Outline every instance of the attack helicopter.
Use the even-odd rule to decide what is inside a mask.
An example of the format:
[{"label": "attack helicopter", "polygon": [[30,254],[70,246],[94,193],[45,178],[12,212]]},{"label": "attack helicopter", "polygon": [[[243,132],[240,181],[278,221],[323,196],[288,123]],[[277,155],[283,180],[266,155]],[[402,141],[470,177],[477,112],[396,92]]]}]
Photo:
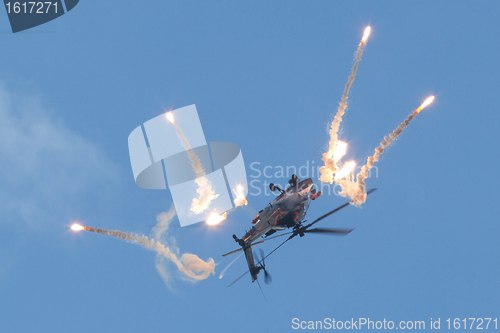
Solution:
[{"label": "attack helicopter", "polygon": [[[265,267],[265,259],[288,241],[298,236],[302,237],[307,233],[339,235],[346,235],[355,229],[344,229],[310,228],[318,222],[343,208],[349,206],[352,202],[348,202],[320,217],[308,224],[304,224],[307,211],[311,202],[315,200],[322,195],[322,191],[317,191],[311,178],[300,181],[297,175],[294,174],[289,181],[289,186],[284,190],[272,183],[268,186],[272,192],[279,191],[279,195],[267,206],[259,212],[256,218],[252,220],[253,227],[240,238],[233,234],[233,239],[242,247],[238,249],[222,255],[227,256],[242,251],[244,252],[249,270],[228,286],[232,285],[249,272],[250,272],[252,282],[256,281],[259,273],[263,270],[265,281],[268,285],[271,281],[271,277]],[[252,252],[252,247],[268,240],[283,236],[290,235],[286,240],[266,256],[264,256],[264,252],[260,248],[261,258]],[[287,229],[292,227],[292,231],[269,237],[279,231]],[[377,189],[373,189],[367,192],[368,195]],[[258,240],[261,236],[263,240]],[[257,258],[257,264],[254,262]]]}]

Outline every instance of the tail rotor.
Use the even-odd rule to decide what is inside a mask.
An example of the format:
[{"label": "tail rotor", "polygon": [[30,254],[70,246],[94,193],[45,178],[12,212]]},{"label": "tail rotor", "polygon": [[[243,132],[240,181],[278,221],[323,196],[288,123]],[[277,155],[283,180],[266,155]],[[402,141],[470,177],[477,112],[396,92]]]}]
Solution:
[{"label": "tail rotor", "polygon": [[258,265],[259,270],[263,270],[264,274],[264,282],[269,285],[272,281],[272,277],[266,269],[265,267],[265,263],[264,258],[265,258],[264,251],[261,249],[259,249],[260,255],[261,256],[260,259],[254,251],[254,255],[260,264],[261,265]]}]

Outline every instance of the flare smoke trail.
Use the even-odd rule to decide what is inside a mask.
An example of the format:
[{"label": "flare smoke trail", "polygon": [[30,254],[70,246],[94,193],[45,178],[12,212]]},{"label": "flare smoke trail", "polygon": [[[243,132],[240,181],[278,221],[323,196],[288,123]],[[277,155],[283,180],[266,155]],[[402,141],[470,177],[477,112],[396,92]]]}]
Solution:
[{"label": "flare smoke trail", "polygon": [[215,262],[211,257],[206,261],[204,261],[194,254],[189,253],[185,253],[179,256],[179,249],[174,245],[166,245],[160,241],[161,237],[167,230],[172,219],[175,215],[175,209],[173,206],[168,212],[164,212],[157,216],[158,223],[153,230],[153,238],[151,239],[144,235],[140,235],[132,233],[127,233],[116,230],[108,230],[99,228],[87,227],[75,224],[70,228],[74,230],[83,230],[92,232],[133,242],[157,253],[155,261],[157,270],[168,287],[170,288],[169,282],[170,278],[167,270],[162,259],[167,259],[174,263],[178,269],[182,273],[181,277],[192,282],[200,281],[208,278],[211,274],[215,274]]},{"label": "flare smoke trail", "polygon": [[229,263],[223,270],[220,274],[219,277],[219,279],[222,279],[225,273],[229,268],[236,260],[242,256],[242,254],[241,254],[238,256]]},{"label": "flare smoke trail", "polygon": [[[216,264],[212,258],[210,258],[206,261],[204,261],[194,254],[188,253],[182,254],[178,260],[179,250],[172,241],[169,247],[173,256],[174,256],[175,261],[161,253],[157,252],[155,259],[155,265],[157,270],[167,287],[171,289],[170,282],[170,277],[165,263],[165,259],[171,260],[184,275],[180,276],[192,282],[207,279],[211,274],[215,274],[215,268]],[[157,225],[152,230],[152,236],[157,242],[168,243],[163,239],[176,213],[174,205],[172,205],[168,211],[162,213],[157,216]],[[191,272],[187,275],[185,271]]]},{"label": "flare smoke trail", "polygon": [[390,137],[385,136],[384,139],[376,149],[374,155],[368,157],[367,162],[361,169],[357,176],[355,182],[350,178],[339,180],[338,182],[342,189],[341,196],[350,197],[354,205],[360,205],[366,201],[366,187],[365,180],[369,175],[369,170],[373,167],[374,163],[378,161],[381,154],[384,153],[385,148],[391,144],[391,140],[394,141],[402,133],[403,129],[409,125],[409,124],[419,112],[430,104],[434,99],[434,95],[425,100],[423,104],[412,113],[408,117],[405,121],[400,124],[389,136]]},{"label": "flare smoke trail", "polygon": [[321,175],[320,177],[320,181],[325,182],[332,183],[334,179],[333,174],[338,171],[337,162],[334,158],[335,151],[337,146],[338,138],[338,133],[341,122],[347,106],[347,102],[349,91],[355,79],[356,74],[362,55],[367,40],[371,30],[368,26],[365,30],[363,37],[359,45],[355,55],[355,62],[352,68],[351,73],[345,86],[344,92],[342,96],[341,101],[339,104],[338,110],[331,124],[331,127],[329,133],[330,135],[329,148],[327,152],[323,154],[322,160],[324,161],[325,165],[320,168]]},{"label": "flare smoke trail", "polygon": [[210,274],[215,274],[214,270],[215,266],[214,260],[210,258],[205,262],[196,255],[195,254],[187,253],[182,254],[180,258],[167,246],[153,239],[149,239],[147,236],[130,233],[126,233],[116,230],[109,230],[98,228],[89,228],[85,230],[101,234],[134,242],[145,247],[146,248],[154,251],[173,262],[181,272],[191,279],[199,281],[208,278]]},{"label": "flare smoke trail", "polygon": [[194,198],[190,209],[193,213],[198,214],[202,213],[209,207],[211,202],[218,197],[218,196],[212,188],[211,185],[206,177],[204,177],[205,173],[202,167],[200,159],[194,153],[187,139],[183,133],[181,129],[176,123],[171,113],[167,113],[167,117],[169,121],[173,124],[178,136],[181,140],[185,148],[188,153],[194,170],[197,177],[195,181],[198,186],[197,192],[199,196],[198,198]]}]

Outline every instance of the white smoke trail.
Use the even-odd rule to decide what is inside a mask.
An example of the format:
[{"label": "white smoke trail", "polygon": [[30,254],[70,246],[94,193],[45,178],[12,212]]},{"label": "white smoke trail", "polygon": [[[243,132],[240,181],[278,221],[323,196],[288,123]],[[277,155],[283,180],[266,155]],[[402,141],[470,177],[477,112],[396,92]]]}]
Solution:
[{"label": "white smoke trail", "polygon": [[355,79],[356,74],[368,36],[370,32],[370,26],[365,31],[363,38],[359,45],[355,55],[355,62],[352,68],[351,73],[345,86],[344,92],[342,96],[341,101],[339,104],[338,110],[331,124],[329,132],[330,138],[328,151],[323,154],[322,160],[324,161],[325,165],[320,168],[321,177],[318,179],[323,182],[333,183],[334,179],[334,175],[338,170],[336,163],[337,162],[334,157],[337,146],[339,128],[344,114],[347,107],[347,101],[350,89]]},{"label": "white smoke trail", "polygon": [[175,208],[172,206],[168,212],[163,212],[157,216],[158,223],[153,230],[153,240],[144,235],[140,235],[132,233],[126,233],[116,230],[108,230],[99,228],[87,227],[83,227],[84,230],[130,241],[140,245],[157,253],[155,261],[157,270],[166,284],[169,288],[170,277],[162,259],[162,257],[172,262],[182,274],[180,278],[194,282],[203,280],[207,278],[212,274],[215,274],[215,262],[211,257],[205,262],[195,254],[187,253],[180,255],[178,247],[172,242],[169,244],[161,240],[162,237],[168,229],[170,223],[175,215]]},{"label": "white smoke trail", "polygon": [[211,202],[217,198],[218,196],[212,188],[210,183],[206,177],[204,177],[205,173],[201,164],[200,160],[193,151],[187,139],[183,133],[181,129],[174,120],[172,115],[170,114],[169,120],[171,121],[174,126],[178,136],[181,140],[185,149],[188,153],[194,170],[197,177],[195,181],[198,186],[197,192],[199,196],[198,198],[194,198],[190,208],[193,213],[198,214],[202,213],[209,207]]},{"label": "white smoke trail", "polygon": [[243,253],[241,254],[231,261],[223,270],[220,274],[219,277],[219,279],[222,279],[225,273],[229,268],[237,259],[241,257]]},{"label": "white smoke trail", "polygon": [[166,285],[170,288],[170,278],[166,264],[165,259],[172,261],[183,275],[181,275],[181,278],[193,282],[203,280],[207,278],[212,274],[215,274],[215,268],[216,264],[212,258],[210,258],[206,261],[204,261],[194,254],[188,253],[181,254],[179,260],[179,250],[175,243],[175,239],[170,239],[170,243],[165,240],[169,226],[176,214],[174,205],[172,205],[168,211],[162,213],[157,216],[157,224],[152,230],[152,237],[158,242],[169,244],[170,250],[174,257],[168,257],[158,252],[155,259],[155,265],[158,272]]},{"label": "white smoke trail", "polygon": [[369,171],[373,166],[375,162],[379,161],[380,155],[383,154],[385,149],[391,144],[391,139],[394,143],[396,139],[420,111],[427,106],[433,101],[434,97],[431,96],[418,108],[414,112],[409,115],[407,119],[398,126],[389,136],[390,137],[385,136],[384,139],[375,150],[374,154],[367,158],[366,164],[362,166],[360,172],[357,174],[355,183],[349,176],[349,178],[338,181],[338,183],[342,188],[341,196],[350,198],[355,205],[360,205],[366,201],[366,186],[365,181],[369,175]]}]

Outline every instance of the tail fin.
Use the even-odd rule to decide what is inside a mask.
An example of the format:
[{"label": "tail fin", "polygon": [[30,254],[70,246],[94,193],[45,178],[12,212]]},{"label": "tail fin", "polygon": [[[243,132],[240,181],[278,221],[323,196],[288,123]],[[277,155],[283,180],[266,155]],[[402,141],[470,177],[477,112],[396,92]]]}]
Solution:
[{"label": "tail fin", "polygon": [[253,254],[251,246],[247,246],[249,247],[244,247],[244,251],[247,262],[251,276],[252,276],[252,281],[253,283],[256,279],[257,281],[257,275],[259,271],[259,270],[255,265]]}]

